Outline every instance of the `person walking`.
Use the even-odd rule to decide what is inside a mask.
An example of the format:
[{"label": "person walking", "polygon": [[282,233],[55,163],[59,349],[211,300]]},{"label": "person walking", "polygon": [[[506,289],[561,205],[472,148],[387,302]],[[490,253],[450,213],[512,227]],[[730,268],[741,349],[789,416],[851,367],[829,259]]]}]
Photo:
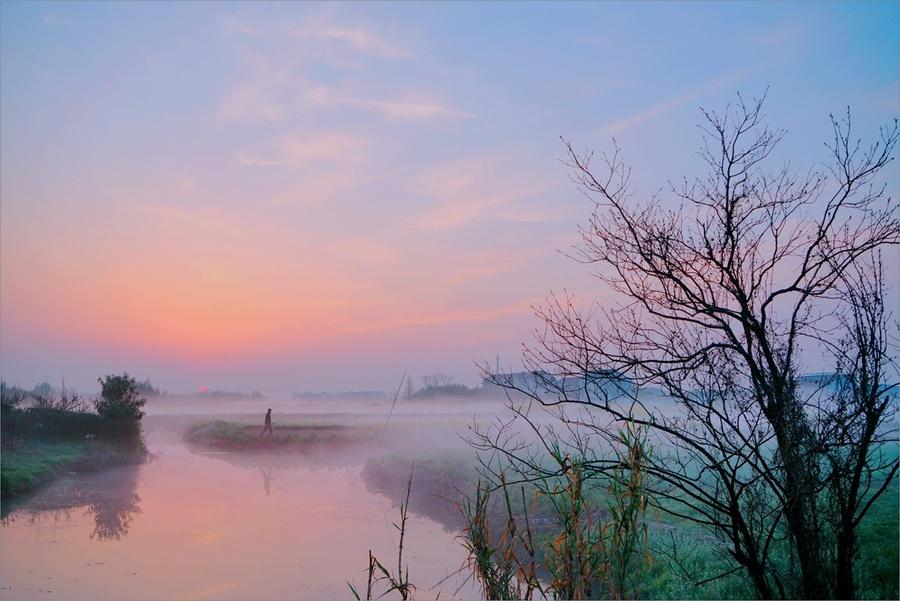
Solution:
[{"label": "person walking", "polygon": [[270,437],[274,437],[272,426],[272,420],[271,415],[272,411],[270,407],[265,416],[265,422],[264,427],[260,435],[261,438],[267,431],[270,435]]}]

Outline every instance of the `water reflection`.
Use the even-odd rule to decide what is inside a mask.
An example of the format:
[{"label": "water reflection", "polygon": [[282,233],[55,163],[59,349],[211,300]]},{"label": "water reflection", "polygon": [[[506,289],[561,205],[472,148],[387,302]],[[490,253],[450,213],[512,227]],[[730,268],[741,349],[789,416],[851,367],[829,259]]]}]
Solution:
[{"label": "water reflection", "polygon": [[325,443],[302,451],[295,449],[285,451],[279,450],[233,451],[211,450],[202,446],[187,443],[186,447],[193,455],[226,463],[242,470],[258,471],[262,477],[263,490],[268,497],[273,493],[273,482],[277,480],[275,476],[278,472],[315,469],[338,470],[358,467],[364,463],[372,451],[360,445],[332,444]]},{"label": "water reflection", "polygon": [[259,469],[263,476],[263,483],[266,494],[268,497],[270,494],[271,485],[272,477],[272,467],[268,466],[264,467],[260,466]]},{"label": "water reflection", "polygon": [[101,541],[119,540],[127,536],[135,516],[141,513],[140,505],[141,499],[137,492],[140,465],[132,465],[112,469],[96,474],[70,475],[58,480],[29,498],[16,502],[3,504],[3,526],[22,518],[36,527],[49,523],[55,528],[73,519],[73,511],[84,507],[95,523],[89,539]]}]

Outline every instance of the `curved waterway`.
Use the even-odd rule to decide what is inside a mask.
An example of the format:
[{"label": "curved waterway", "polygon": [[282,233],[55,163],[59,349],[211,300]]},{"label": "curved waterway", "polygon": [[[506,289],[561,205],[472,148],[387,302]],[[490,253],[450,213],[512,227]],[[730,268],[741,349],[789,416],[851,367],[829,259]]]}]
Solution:
[{"label": "curved waterway", "polygon": [[[0,599],[345,599],[351,597],[348,580],[364,592],[369,548],[388,566],[395,566],[398,508],[392,500],[368,490],[360,475],[367,460],[392,451],[382,445],[343,450],[325,449],[308,453],[241,454],[201,451],[184,443],[180,435],[187,424],[209,418],[152,411],[145,421],[146,442],[153,457],[144,465],[116,468],[94,474],[65,476],[30,497],[5,507],[0,536]],[[426,516],[412,504],[405,547],[410,577],[420,598],[472,598],[475,594],[470,582],[457,591],[465,576],[452,576],[466,557],[454,530]],[[450,431],[463,426],[463,415],[457,419],[431,416],[412,420],[405,431],[421,433],[435,423]],[[307,412],[301,418],[334,422],[336,415],[323,417]],[[256,406],[244,419],[262,419]]]}]

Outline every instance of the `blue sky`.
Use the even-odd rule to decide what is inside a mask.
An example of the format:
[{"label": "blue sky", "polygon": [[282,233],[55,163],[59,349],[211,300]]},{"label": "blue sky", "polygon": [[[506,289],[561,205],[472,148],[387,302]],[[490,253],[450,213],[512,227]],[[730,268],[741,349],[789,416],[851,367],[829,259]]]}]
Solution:
[{"label": "blue sky", "polygon": [[[667,2],[621,3],[10,3],[0,5],[0,169],[0,249],[0,356],[4,378],[27,385],[46,376],[89,388],[99,373],[127,369],[176,391],[208,386],[285,391],[300,389],[389,388],[405,367],[417,376],[441,370],[471,384],[477,377],[472,361],[499,355],[512,364],[536,323],[528,307],[563,286],[589,301],[604,295],[585,270],[558,252],[577,241],[577,228],[591,208],[567,178],[560,135],[580,147],[607,148],[613,135],[622,147],[640,191],[652,191],[699,170],[699,107],[722,109],[739,91],[750,97],[768,91],[767,113],[772,124],[789,129],[777,158],[810,165],[824,159],[830,114],[851,106],[859,133],[867,138],[900,112],[898,3]],[[896,194],[896,169],[887,182]]]}]

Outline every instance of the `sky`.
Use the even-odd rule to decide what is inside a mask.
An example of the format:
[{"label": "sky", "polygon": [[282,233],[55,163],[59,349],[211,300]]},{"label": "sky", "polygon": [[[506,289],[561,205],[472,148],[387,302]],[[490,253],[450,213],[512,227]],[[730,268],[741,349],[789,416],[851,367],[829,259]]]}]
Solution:
[{"label": "sky", "polygon": [[[766,113],[771,124],[789,130],[778,155],[809,166],[825,159],[830,115],[852,108],[858,133],[867,138],[900,113],[900,44],[898,3],[661,2],[633,3],[171,3],[3,2],[0,13],[0,375],[9,382],[30,386],[45,379],[92,391],[100,374],[127,372],[174,392],[213,388],[280,393],[311,390],[391,389],[406,369],[415,377],[441,371],[468,385],[478,382],[477,360],[515,365],[537,322],[530,309],[554,291],[570,290],[580,302],[603,301],[607,293],[586,267],[566,257],[592,207],[569,179],[561,136],[580,148],[604,150],[615,136],[639,191],[650,193],[685,175],[699,174],[700,108],[721,109],[740,92],[752,98],[768,91]],[[896,198],[896,172],[887,181]]]}]

